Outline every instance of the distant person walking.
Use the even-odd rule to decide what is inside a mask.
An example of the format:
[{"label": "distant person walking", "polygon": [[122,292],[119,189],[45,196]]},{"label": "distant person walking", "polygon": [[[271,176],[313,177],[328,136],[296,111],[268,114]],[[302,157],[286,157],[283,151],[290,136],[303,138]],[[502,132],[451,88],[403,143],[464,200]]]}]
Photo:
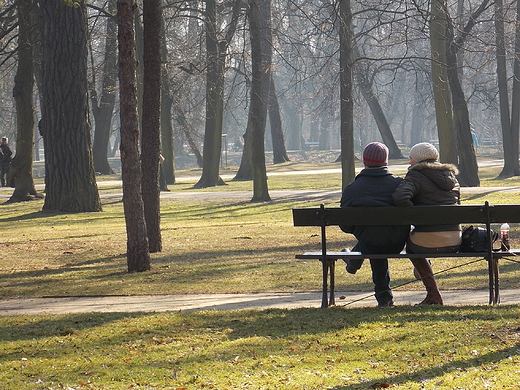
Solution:
[{"label": "distant person walking", "polygon": [[0,145],[0,176],[1,186],[3,187],[7,186],[7,181],[10,163],[11,163],[13,153],[11,149],[8,144],[8,137],[2,137]]}]

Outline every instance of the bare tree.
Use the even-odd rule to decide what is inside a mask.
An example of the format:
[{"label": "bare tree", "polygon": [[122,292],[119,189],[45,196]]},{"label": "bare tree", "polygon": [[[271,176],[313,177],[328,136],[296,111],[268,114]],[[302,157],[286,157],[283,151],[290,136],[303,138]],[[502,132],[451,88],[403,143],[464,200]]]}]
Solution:
[{"label": "bare tree", "polygon": [[110,0],[107,4],[107,10],[104,53],[104,60],[101,87],[101,94],[98,96],[96,81],[96,73],[93,66],[92,76],[93,80],[90,84],[90,94],[92,105],[92,109],[95,125],[95,129],[93,143],[93,151],[94,165],[96,172],[103,174],[110,174],[114,173],[108,161],[108,151],[112,120],[117,92],[117,29],[116,0]]},{"label": "bare tree", "polygon": [[34,185],[32,168],[33,164],[34,117],[33,96],[34,81],[33,68],[33,43],[31,31],[33,24],[31,17],[32,9],[35,5],[34,0],[21,0],[17,1],[18,19],[18,64],[13,95],[16,103],[17,123],[17,148],[16,155],[11,163],[9,175],[9,183],[16,188],[7,203],[43,198],[42,194],[37,193]]},{"label": "bare tree", "polygon": [[144,211],[144,205],[141,192],[141,170],[139,150],[139,128],[137,102],[135,38],[134,23],[134,15],[137,5],[135,0],[118,0],[119,83],[120,87],[120,104],[121,142],[120,146],[121,154],[124,210],[127,236],[127,263],[129,272],[145,271],[150,269],[150,258]]},{"label": "bare tree", "polygon": [[144,75],[143,98],[142,143],[142,154],[141,158],[143,174],[142,179],[142,187],[145,215],[150,252],[160,252],[162,248],[162,241],[160,229],[160,197],[159,174],[160,152],[160,118],[161,74],[161,4],[161,0],[143,0],[144,46]]},{"label": "bare tree", "polygon": [[253,147],[251,159],[253,175],[253,196],[252,201],[267,201],[271,200],[268,192],[264,144],[265,129],[267,118],[269,92],[271,73],[271,44],[272,38],[270,20],[270,0],[251,0],[249,9],[252,68],[251,99],[251,135]]}]

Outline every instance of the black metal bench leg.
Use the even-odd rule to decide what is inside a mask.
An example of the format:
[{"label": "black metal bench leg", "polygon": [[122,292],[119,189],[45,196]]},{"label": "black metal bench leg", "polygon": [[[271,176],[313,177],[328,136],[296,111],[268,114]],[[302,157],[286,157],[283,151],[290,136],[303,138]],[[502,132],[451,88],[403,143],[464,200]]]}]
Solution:
[{"label": "black metal bench leg", "polygon": [[335,265],[336,261],[334,260],[329,260],[330,278],[330,285],[329,302],[329,306],[331,306],[335,305]]},{"label": "black metal bench leg", "polygon": [[499,271],[499,263],[498,265],[499,259],[494,257],[493,261],[494,277],[494,304],[499,304],[500,302],[500,290]]},{"label": "black metal bench leg", "polygon": [[492,257],[487,259],[488,261],[488,266],[489,286],[489,304],[494,304],[494,299],[495,295],[494,290],[495,290],[494,285],[494,270],[493,259]]},{"label": "black metal bench leg", "polygon": [[321,263],[322,261],[322,273],[323,271],[322,280],[322,299],[321,308],[325,308],[329,307],[327,293],[328,295],[328,271],[329,267],[328,262],[326,258],[322,258]]}]

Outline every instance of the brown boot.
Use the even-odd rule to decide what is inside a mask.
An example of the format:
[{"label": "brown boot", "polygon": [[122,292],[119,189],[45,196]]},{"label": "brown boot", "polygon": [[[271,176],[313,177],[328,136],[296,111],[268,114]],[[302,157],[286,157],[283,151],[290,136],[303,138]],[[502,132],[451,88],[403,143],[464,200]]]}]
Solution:
[{"label": "brown boot", "polygon": [[437,304],[442,305],[443,301],[439,290],[436,283],[431,265],[427,259],[423,258],[424,259],[411,259],[412,263],[420,276],[423,283],[426,288],[427,294],[426,298],[419,304]]}]

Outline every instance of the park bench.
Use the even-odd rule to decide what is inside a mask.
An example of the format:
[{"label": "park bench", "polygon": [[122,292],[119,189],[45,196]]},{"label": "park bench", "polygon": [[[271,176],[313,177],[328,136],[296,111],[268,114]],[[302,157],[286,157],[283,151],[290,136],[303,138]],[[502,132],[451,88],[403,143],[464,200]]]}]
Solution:
[{"label": "park bench", "polygon": [[[482,258],[488,262],[489,284],[489,304],[496,304],[500,303],[499,288],[499,260],[503,258],[510,258],[520,255],[520,250],[511,249],[507,251],[493,250],[492,245],[491,224],[502,223],[520,223],[520,204],[509,204],[491,205],[486,201],[484,205],[448,205],[397,207],[325,207],[322,203],[321,207],[299,208],[293,208],[293,218],[294,226],[317,226],[321,228],[321,250],[316,252],[307,252],[296,255],[296,259],[316,259],[322,261],[322,300],[321,307],[325,308],[335,304],[334,290],[335,278],[335,260],[345,259],[412,258]],[[435,225],[438,224],[485,225],[489,244],[486,252],[472,252],[411,254],[404,251],[398,254],[374,254],[370,255],[357,252],[330,251],[327,247],[326,227],[331,226],[350,225]],[[328,285],[330,280],[330,292]]]}]

